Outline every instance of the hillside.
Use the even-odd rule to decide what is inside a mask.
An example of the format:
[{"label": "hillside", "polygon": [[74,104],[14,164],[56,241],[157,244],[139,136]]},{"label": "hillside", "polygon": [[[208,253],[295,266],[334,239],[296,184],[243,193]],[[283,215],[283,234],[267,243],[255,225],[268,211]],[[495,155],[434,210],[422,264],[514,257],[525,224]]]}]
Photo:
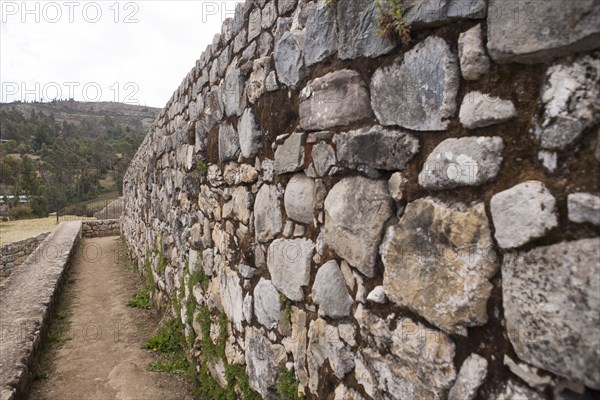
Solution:
[{"label": "hillside", "polygon": [[160,110],[156,108],[109,102],[90,103],[71,101],[58,101],[49,103],[20,103],[0,104],[0,191],[0,195],[15,196],[22,195],[33,196],[31,211],[26,204],[17,214],[17,206],[13,204],[13,217],[30,216],[30,211],[39,216],[46,215],[48,203],[53,205],[53,209],[79,203],[107,192],[120,192],[123,173],[153,120]]}]

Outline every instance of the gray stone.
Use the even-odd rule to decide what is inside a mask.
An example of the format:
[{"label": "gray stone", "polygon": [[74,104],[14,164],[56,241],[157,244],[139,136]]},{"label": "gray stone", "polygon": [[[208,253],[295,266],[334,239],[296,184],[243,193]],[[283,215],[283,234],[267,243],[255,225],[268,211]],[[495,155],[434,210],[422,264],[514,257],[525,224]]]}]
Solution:
[{"label": "gray stone", "polygon": [[271,71],[268,75],[265,81],[265,87],[268,93],[269,92],[270,92],[278,90],[279,88],[275,71]]},{"label": "gray stone", "polygon": [[449,47],[444,40],[436,36],[430,36],[405,54],[397,58],[392,65],[382,67],[374,72],[371,82],[371,100],[373,109],[380,123],[384,125],[396,125],[418,131],[437,131],[446,130],[457,109],[456,100],[459,84],[459,77],[457,57],[451,52]]},{"label": "gray stone", "polygon": [[477,395],[477,391],[484,381],[487,375],[488,364],[486,359],[473,352],[464,362],[461,367],[455,383],[448,395],[448,400],[473,400]]},{"label": "gray stone", "polygon": [[459,116],[461,124],[469,129],[474,129],[503,123],[509,121],[517,116],[517,112],[511,100],[504,100],[490,95],[484,94],[478,91],[474,91],[465,95],[460,109]]},{"label": "gray stone", "polygon": [[361,57],[367,57],[374,58],[388,53],[395,48],[395,43],[391,40],[387,38],[382,38],[377,32],[379,27],[377,20],[379,16],[375,2],[371,0],[355,0],[351,1],[338,1],[336,17],[338,32],[339,44],[338,48],[339,58],[343,60]]},{"label": "gray stone", "polygon": [[438,26],[460,19],[480,19],[485,17],[486,13],[486,0],[403,0],[403,21],[409,25],[413,29],[417,29]]},{"label": "gray stone", "polygon": [[232,32],[233,34],[237,34],[244,28],[245,18],[247,14],[247,10],[248,11],[242,3],[237,3],[235,9],[234,18],[232,26]]},{"label": "gray stone", "polygon": [[218,144],[219,148],[219,161],[228,161],[237,160],[238,155],[240,150],[239,143],[239,138],[237,133],[232,125],[228,123],[224,123],[220,125],[219,130]]},{"label": "gray stone", "polygon": [[600,318],[598,311],[600,304],[600,283],[599,277],[600,237],[539,247],[529,251],[505,254],[503,266],[503,301],[508,335],[518,357],[527,363],[575,381],[581,381],[587,386],[596,390],[600,389],[600,370],[596,367],[600,354],[600,339],[597,334]]},{"label": "gray stone", "polygon": [[474,27],[460,34],[458,42],[458,51],[462,75],[465,80],[472,81],[478,80],[482,76],[488,73],[491,64],[484,47],[481,23]]},{"label": "gray stone", "polygon": [[322,130],[337,126],[342,126],[373,117],[369,102],[369,94],[366,84],[357,72],[350,70],[339,70],[308,82],[300,94],[299,112],[300,116],[300,126],[305,130]]},{"label": "gray stone", "polygon": [[385,287],[381,285],[377,285],[367,296],[367,301],[369,301],[380,304],[383,304],[387,302],[387,298],[385,294],[384,288]]},{"label": "gray stone", "polygon": [[296,90],[300,82],[307,75],[307,70],[304,61],[304,32],[294,32],[287,32],[283,34],[280,40],[276,43],[274,53],[274,59],[275,67],[279,81],[284,84]]},{"label": "gray stone", "polygon": [[248,61],[252,59],[255,55],[256,53],[257,45],[256,41],[255,41],[251,43],[243,50],[242,55],[242,60],[244,61]]},{"label": "gray stone", "polygon": [[594,49],[600,45],[600,4],[595,0],[548,0],[533,4],[519,4],[506,0],[489,0],[487,24],[488,40],[487,45],[491,58],[498,63],[520,62],[525,63],[540,63],[545,62],[555,57],[560,57],[573,53]]},{"label": "gray stone", "polygon": [[274,34],[274,42],[277,43],[282,38],[283,34],[290,31],[291,30],[292,22],[292,18],[278,18],[276,22],[276,26]]},{"label": "gray stone", "polygon": [[260,148],[262,134],[257,124],[255,117],[250,108],[247,108],[242,115],[238,124],[239,142],[242,156],[245,158],[253,158],[258,152]]},{"label": "gray stone", "polygon": [[233,324],[236,330],[242,331],[242,327],[243,315],[242,310],[243,306],[242,289],[240,285],[240,280],[237,274],[231,269],[227,268],[220,274],[219,287],[220,295],[223,309],[228,318]]},{"label": "gray stone", "polygon": [[245,49],[247,45],[247,33],[245,29],[244,29],[236,35],[233,45],[233,52],[236,53],[240,52],[240,51]]},{"label": "gray stone", "polygon": [[334,149],[328,144],[324,142],[320,142],[313,146],[311,154],[315,171],[318,177],[322,177],[327,175],[330,170],[336,163],[336,158]]},{"label": "gray stone", "polygon": [[438,145],[428,157],[419,176],[419,184],[425,188],[434,189],[445,189],[463,186],[477,186],[495,179],[500,170],[504,145],[501,137],[466,137],[446,139]]},{"label": "gray stone", "polygon": [[233,213],[243,224],[247,224],[249,222],[252,197],[248,190],[243,186],[237,186],[232,195],[232,203],[233,207],[232,209]]},{"label": "gray stone", "polygon": [[305,176],[304,174],[295,174],[290,180],[286,188],[284,196],[284,203],[287,216],[293,220],[305,224],[311,224],[313,220],[314,208],[315,208],[314,197],[315,189],[314,180]]},{"label": "gray stone", "polygon": [[370,278],[375,275],[375,262],[377,255],[377,250],[382,237],[384,224],[392,214],[392,202],[387,189],[387,182],[373,180],[359,176],[344,178],[331,189],[325,201],[325,243],[352,266]]},{"label": "gray stone", "polygon": [[298,0],[278,0],[278,11],[279,15],[283,15],[295,9]]},{"label": "gray stone", "polygon": [[277,239],[272,242],[268,250],[268,255],[267,264],[273,285],[288,298],[294,301],[302,301],[304,298],[302,287],[308,285],[310,280],[310,273],[311,261],[314,249],[314,244],[311,240],[305,239]]},{"label": "gray stone", "polygon": [[518,247],[536,238],[544,236],[547,231],[557,226],[558,222],[555,210],[556,201],[544,184],[538,181],[527,181],[494,195],[490,202],[490,209],[495,229],[495,237],[499,246],[505,249]]},{"label": "gray stone", "polygon": [[555,152],[543,150],[540,150],[537,155],[538,160],[542,163],[542,165],[548,172],[552,173],[556,170],[558,163],[558,154]]},{"label": "gray stone", "polygon": [[262,57],[253,61],[253,70],[248,81],[246,90],[247,90],[248,99],[250,103],[254,103],[266,92],[266,81],[267,77],[271,71],[271,57]]},{"label": "gray stone", "polygon": [[276,237],[281,232],[282,226],[282,215],[280,205],[280,197],[276,187],[272,185],[263,185],[258,192],[254,206],[254,222],[256,234],[256,240],[260,242],[266,242]]},{"label": "gray stone", "polygon": [[253,268],[248,265],[244,264],[240,264],[239,266],[238,264],[238,272],[239,270],[241,276],[246,279],[251,279],[255,276],[256,272],[256,268]]},{"label": "gray stone", "polygon": [[555,150],[564,148],[578,139],[585,129],[589,128],[600,122],[600,115],[597,111],[600,107],[600,52],[593,55],[580,57],[571,63],[560,64],[552,66],[546,71],[546,79],[542,91],[542,101],[544,105],[544,118],[541,126],[534,130],[534,134],[539,138],[541,148]]},{"label": "gray stone", "polygon": [[374,169],[391,170],[401,170],[405,169],[409,161],[418,153],[419,147],[419,142],[414,136],[404,131],[398,130],[389,130],[379,126],[373,126],[371,127],[363,128],[336,135],[334,139],[337,149],[337,158],[341,165],[356,169],[362,166],[367,166]]},{"label": "gray stone", "polygon": [[319,369],[327,359],[329,363],[334,373],[340,380],[344,378],[346,374],[354,368],[354,356],[349,346],[340,340],[338,330],[335,326],[328,325],[324,319],[319,318],[311,322],[308,333],[309,341],[307,352],[307,359],[308,369],[310,376],[308,385],[312,393],[317,393],[319,384]]},{"label": "gray stone", "polygon": [[244,105],[244,98],[245,77],[241,74],[239,69],[235,68],[233,66],[229,68],[225,77],[225,81],[223,93],[223,99],[225,112],[227,116],[241,115]]},{"label": "gray stone", "polygon": [[269,329],[276,328],[278,323],[280,314],[280,305],[279,294],[270,281],[263,278],[261,278],[254,290],[254,313],[259,323]]},{"label": "gray stone", "polygon": [[248,23],[248,42],[252,41],[252,40],[260,35],[261,31],[261,10],[258,8],[254,8],[250,13]]},{"label": "gray stone", "polygon": [[336,53],[338,44],[337,41],[337,34],[335,28],[335,14],[325,0],[320,0],[308,9],[308,18],[306,24],[305,47],[305,60],[307,67],[324,60],[328,57]]},{"label": "gray stone", "polygon": [[445,392],[450,388],[456,377],[453,360],[455,352],[453,343],[447,335],[406,318],[399,319],[394,330],[389,329],[388,322],[372,314],[359,305],[355,315],[363,333],[363,337],[370,345],[357,352],[356,357],[355,375],[359,384],[363,385],[366,393],[374,399],[395,400],[421,400],[440,399],[445,397]]},{"label": "gray stone", "polygon": [[295,132],[287,138],[282,145],[278,146],[275,152],[275,157],[274,172],[279,175],[285,173],[299,171],[302,167],[304,163],[304,148],[305,136],[303,133]]},{"label": "gray stone", "polygon": [[218,86],[212,86],[206,97],[204,109],[204,124],[207,132],[213,128],[215,124],[221,121],[223,117],[224,109],[222,98],[221,88]]},{"label": "gray stone", "polygon": [[248,375],[250,386],[260,394],[265,399],[272,399],[273,395],[270,392],[270,388],[274,386],[278,377],[278,373],[284,366],[287,359],[287,355],[283,346],[278,344],[272,344],[266,336],[259,329],[248,327],[245,333],[245,350],[246,371]]},{"label": "gray stone", "polygon": [[523,363],[518,363],[512,360],[508,355],[504,354],[503,364],[508,367],[510,371],[528,384],[528,386],[542,391],[546,389],[553,381],[551,375],[541,376],[537,374],[538,369]]},{"label": "gray stone", "polygon": [[269,32],[265,31],[259,37],[257,41],[258,47],[257,46],[258,54],[260,57],[264,57],[270,54],[273,47],[273,38],[271,34]]},{"label": "gray stone", "polygon": [[389,227],[381,247],[381,256],[385,267],[383,285],[388,299],[416,312],[433,324],[450,333],[466,335],[468,327],[484,325],[487,321],[486,305],[493,286],[489,281],[497,270],[497,263],[490,230],[483,203],[466,206],[462,202],[451,206],[431,198],[423,198],[408,204],[398,224]]},{"label": "gray stone", "polygon": [[273,24],[277,18],[277,10],[275,4],[275,0],[271,0],[266,4],[262,10],[261,19],[261,26],[263,30],[269,29]]},{"label": "gray stone", "polygon": [[221,53],[218,57],[218,76],[219,78],[224,76],[227,69],[231,60],[231,48],[232,47],[228,46],[223,49]]},{"label": "gray stone", "polygon": [[332,318],[340,318],[350,315],[353,303],[353,299],[349,294],[345,284],[345,279],[336,261],[332,260],[318,268],[312,290],[313,301],[319,305],[319,316],[328,316]]},{"label": "gray stone", "polygon": [[590,223],[596,225],[600,225],[600,197],[593,195],[590,193],[581,192],[577,193],[569,194],[567,198],[568,212],[568,217],[570,221],[578,223]]}]

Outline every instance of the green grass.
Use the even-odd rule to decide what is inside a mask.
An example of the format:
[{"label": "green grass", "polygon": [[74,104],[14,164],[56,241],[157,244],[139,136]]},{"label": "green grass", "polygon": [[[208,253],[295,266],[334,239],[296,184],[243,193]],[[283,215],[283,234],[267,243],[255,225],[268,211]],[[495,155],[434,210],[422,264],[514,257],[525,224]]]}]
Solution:
[{"label": "green grass", "polygon": [[151,309],[151,294],[152,292],[150,288],[145,285],[141,287],[133,294],[131,299],[127,302],[127,306],[135,308],[146,309]]},{"label": "green grass", "polygon": [[174,318],[166,323],[162,328],[158,330],[156,334],[152,337],[144,344],[143,348],[164,353],[177,353],[185,351],[185,339],[183,333],[183,327],[180,321]]},{"label": "green grass", "polygon": [[284,368],[280,372],[279,377],[276,383],[275,387],[277,394],[277,400],[300,400],[304,399],[304,396],[299,396],[298,393],[299,384],[295,376],[294,372],[288,370]]},{"label": "green grass", "polygon": [[376,0],[376,5],[379,15],[377,21],[379,27],[377,33],[383,37],[390,37],[397,35],[405,46],[411,42],[410,33],[410,25],[404,21],[404,13],[403,0]]}]

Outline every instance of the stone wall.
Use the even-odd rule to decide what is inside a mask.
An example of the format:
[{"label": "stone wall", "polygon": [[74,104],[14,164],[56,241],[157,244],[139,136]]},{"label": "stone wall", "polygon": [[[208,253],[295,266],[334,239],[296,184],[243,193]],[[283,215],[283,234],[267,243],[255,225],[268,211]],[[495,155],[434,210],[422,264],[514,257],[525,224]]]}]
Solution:
[{"label": "stone wall", "polygon": [[0,276],[4,277],[10,275],[12,269],[16,266],[23,264],[28,255],[30,255],[49,234],[49,232],[46,232],[34,237],[29,238],[19,241],[5,244],[0,247]]},{"label": "stone wall", "polygon": [[88,220],[82,221],[82,231],[84,237],[93,237],[116,236],[120,235],[120,219],[105,219],[103,220]]},{"label": "stone wall", "polygon": [[135,261],[152,268],[155,305],[168,304],[194,346],[189,354],[199,368],[224,386],[232,366],[240,365],[254,391],[271,400],[290,370],[307,399],[566,399],[574,393],[595,397],[600,389],[599,277],[600,69],[600,1],[557,0],[530,2],[491,0],[404,1],[405,19],[412,26],[410,45],[377,34],[379,12],[372,0],[308,1],[299,0],[249,0],[237,6],[234,19],[227,19],[153,124],[125,175],[122,231]]}]

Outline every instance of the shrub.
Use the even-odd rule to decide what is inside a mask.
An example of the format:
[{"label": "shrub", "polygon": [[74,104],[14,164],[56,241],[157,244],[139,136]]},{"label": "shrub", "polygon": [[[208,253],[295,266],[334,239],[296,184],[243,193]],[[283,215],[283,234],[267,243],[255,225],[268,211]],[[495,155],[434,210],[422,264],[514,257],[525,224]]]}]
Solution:
[{"label": "shrub", "polygon": [[11,218],[16,219],[29,219],[33,218],[33,212],[32,208],[28,205],[18,205],[14,207],[12,207],[10,212]]}]

